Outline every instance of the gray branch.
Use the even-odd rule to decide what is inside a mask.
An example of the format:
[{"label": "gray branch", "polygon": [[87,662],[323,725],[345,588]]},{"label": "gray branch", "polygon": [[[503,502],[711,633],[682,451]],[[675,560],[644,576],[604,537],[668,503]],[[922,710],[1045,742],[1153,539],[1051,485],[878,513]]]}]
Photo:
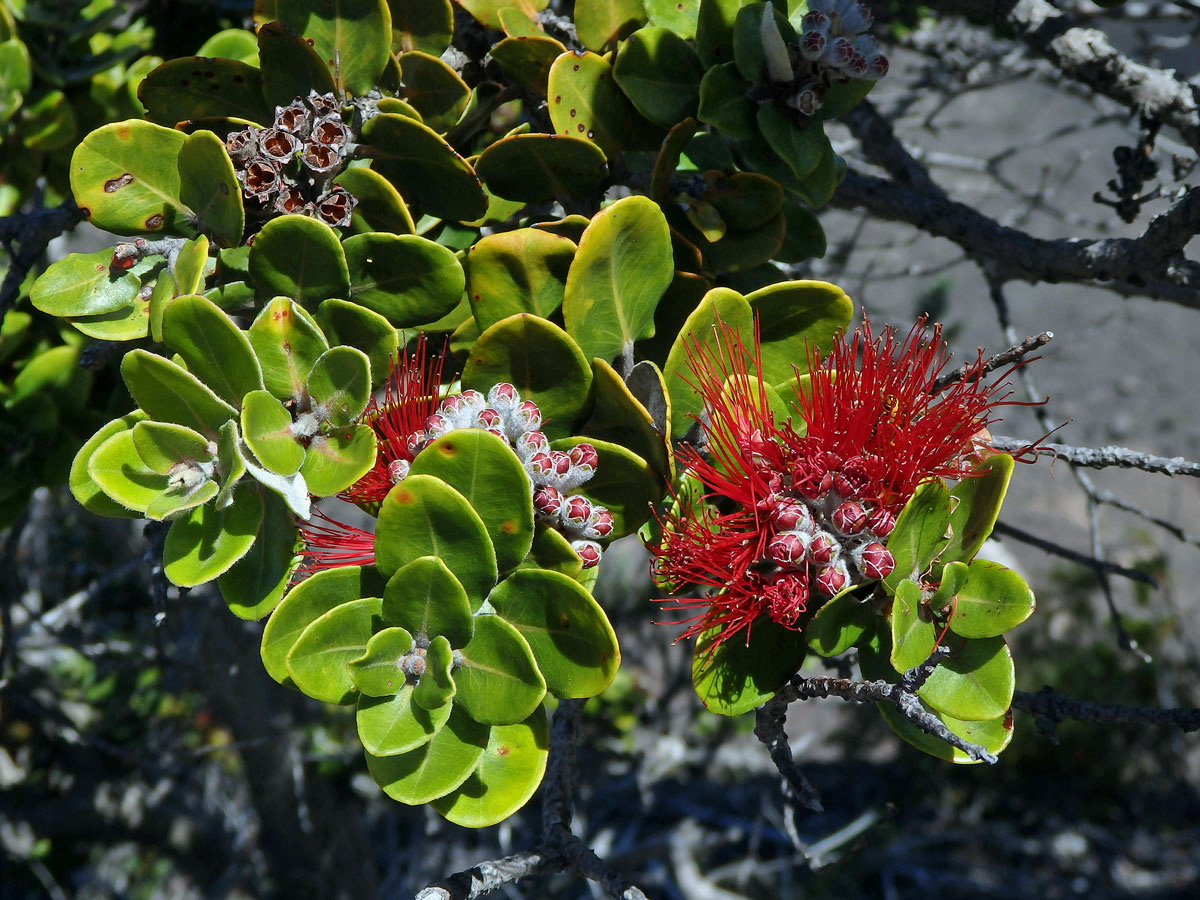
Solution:
[{"label": "gray branch", "polygon": [[1074,465],[1090,468],[1102,468],[1115,467],[1141,470],[1171,476],[1183,476],[1200,477],[1200,462],[1189,461],[1182,457],[1167,458],[1115,446],[1108,446],[1097,448],[1083,448],[1054,443],[1035,445],[1017,438],[998,436],[991,439],[988,444],[996,450],[1026,450],[1026,455],[1033,454],[1056,457]]},{"label": "gray branch", "polygon": [[1001,522],[996,522],[993,532],[1033,546],[1046,552],[1077,563],[1090,569],[1098,575],[1113,574],[1135,581],[1147,584],[1155,588],[1159,586],[1157,580],[1147,573],[1127,568],[1103,559],[1076,551]]},{"label": "gray branch", "polygon": [[[985,360],[977,375],[981,377],[991,372],[1017,362],[1051,341],[1054,336],[1052,332],[1046,331],[1038,335],[1027,338],[1019,344],[1000,352]],[[967,364],[954,371],[944,374],[935,381],[931,393],[940,393],[973,373],[973,365]]]},{"label": "gray branch", "polygon": [[39,258],[44,254],[49,243],[64,232],[73,229],[86,215],[69,197],[57,207],[14,214],[0,219],[0,241],[10,255],[8,267],[0,287],[0,317],[4,314],[17,298],[22,283]]},{"label": "gray branch", "polygon": [[778,694],[756,710],[755,737],[767,748],[772,761],[783,778],[785,786],[785,796],[796,808],[814,812],[823,812],[823,807],[817,790],[796,765],[786,733],[785,726],[788,703],[786,698]]},{"label": "gray branch", "polygon": [[1066,720],[1120,724],[1148,724],[1158,726],[1177,727],[1186,733],[1200,731],[1200,709],[1183,707],[1179,708],[1133,707],[1096,703],[1056,693],[1047,687],[1035,693],[1017,691],[1014,697],[1012,707],[1035,715],[1042,730],[1053,735],[1053,725]]}]

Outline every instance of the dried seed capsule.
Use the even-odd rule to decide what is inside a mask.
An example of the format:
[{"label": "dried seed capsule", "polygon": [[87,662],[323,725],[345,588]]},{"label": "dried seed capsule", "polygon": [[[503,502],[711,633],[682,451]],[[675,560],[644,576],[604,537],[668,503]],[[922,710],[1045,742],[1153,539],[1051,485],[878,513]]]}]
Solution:
[{"label": "dried seed capsule", "polygon": [[244,130],[230,133],[226,138],[225,145],[227,153],[234,162],[242,162],[254,156],[258,151],[258,143],[257,134],[260,129],[249,127]]},{"label": "dried seed capsule", "polygon": [[259,136],[260,154],[262,158],[281,165],[291,160],[301,148],[301,142],[297,137],[290,133],[277,128],[270,128],[262,131]]},{"label": "dried seed capsule", "polygon": [[275,108],[274,126],[280,129],[295,135],[302,140],[307,136],[311,126],[312,115],[309,109],[300,101],[296,101],[288,106]]},{"label": "dried seed capsule", "polygon": [[339,152],[348,142],[350,134],[348,128],[343,124],[339,115],[333,115],[319,120],[313,125],[311,135],[312,140],[320,144],[327,146]]},{"label": "dried seed capsule", "polygon": [[311,141],[305,144],[300,159],[304,166],[317,175],[326,175],[338,169],[342,161],[340,156],[334,148]]},{"label": "dried seed capsule", "polygon": [[317,115],[323,117],[335,113],[340,113],[340,105],[335,96],[332,92],[322,94],[318,94],[315,90],[311,90],[306,100],[307,104],[312,108]]}]

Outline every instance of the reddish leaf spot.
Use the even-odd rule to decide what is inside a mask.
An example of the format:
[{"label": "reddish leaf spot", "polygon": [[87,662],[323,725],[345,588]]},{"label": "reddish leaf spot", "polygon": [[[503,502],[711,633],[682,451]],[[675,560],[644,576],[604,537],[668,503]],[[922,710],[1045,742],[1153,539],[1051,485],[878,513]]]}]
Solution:
[{"label": "reddish leaf spot", "polygon": [[90,208],[82,206],[80,208],[81,212],[86,216],[84,217],[90,217],[91,213]]},{"label": "reddish leaf spot", "polygon": [[127,124],[120,124],[115,130],[115,134],[119,140],[125,140],[129,138],[131,134],[131,127]]},{"label": "reddish leaf spot", "polygon": [[392,495],[395,501],[400,504],[408,504],[414,502],[415,499],[410,490],[401,489],[399,490],[393,490]]},{"label": "reddish leaf spot", "polygon": [[119,177],[106,181],[103,189],[105,193],[112,193],[133,182],[134,178],[131,173],[124,173]]},{"label": "reddish leaf spot", "polygon": [[512,534],[517,531],[517,523],[513,520],[507,520],[500,524],[500,529],[503,533]]},{"label": "reddish leaf spot", "polygon": [[510,747],[506,745],[501,745],[497,748],[496,752],[498,756],[504,756],[508,755],[511,751]]},{"label": "reddish leaf spot", "polygon": [[145,224],[148,229],[157,229],[162,227],[164,220],[163,216],[160,214],[154,214],[145,221]]}]

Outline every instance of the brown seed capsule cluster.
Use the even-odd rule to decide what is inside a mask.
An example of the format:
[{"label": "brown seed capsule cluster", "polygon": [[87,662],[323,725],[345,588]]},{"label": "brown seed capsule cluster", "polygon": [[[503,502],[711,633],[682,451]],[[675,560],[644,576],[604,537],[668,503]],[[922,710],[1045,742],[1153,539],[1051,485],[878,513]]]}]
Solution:
[{"label": "brown seed capsule cluster", "polygon": [[266,220],[285,213],[314,217],[335,228],[349,225],[358,198],[331,182],[345,167],[354,134],[343,118],[341,106],[332,94],[318,94],[314,91],[306,98],[298,98],[286,106],[277,107],[272,125],[266,128],[251,127],[229,134],[225,145],[241,185],[248,218]]}]

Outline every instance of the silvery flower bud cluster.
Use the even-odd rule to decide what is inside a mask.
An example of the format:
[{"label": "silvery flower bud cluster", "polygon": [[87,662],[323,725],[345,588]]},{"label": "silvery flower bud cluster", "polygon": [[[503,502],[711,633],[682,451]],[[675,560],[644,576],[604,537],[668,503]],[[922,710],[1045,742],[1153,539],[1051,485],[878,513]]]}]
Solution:
[{"label": "silvery flower bud cluster", "polygon": [[[425,422],[425,428],[408,436],[405,447],[414,458],[427,444],[452,431],[469,428],[485,430],[506,441],[520,459],[531,481],[533,506],[539,520],[563,534],[588,569],[600,561],[603,547],[597,542],[613,535],[614,521],[611,511],[571,491],[590,480],[598,466],[598,455],[593,444],[579,443],[567,451],[553,450],[541,429],[541,411],[533,401],[522,400],[514,385],[502,382],[492,387],[486,395],[472,389],[447,396]],[[410,472],[410,464],[402,459],[391,464],[389,473],[394,484],[400,482]]]},{"label": "silvery flower bud cluster", "polygon": [[283,214],[298,214],[317,218],[333,227],[348,226],[358,198],[339,186],[331,186],[332,179],[345,168],[353,135],[342,116],[341,107],[332,94],[319,95],[314,91],[306,98],[298,98],[287,106],[276,107],[273,124],[265,129],[251,126],[226,137],[226,150],[234,164],[248,214],[265,220]]}]

